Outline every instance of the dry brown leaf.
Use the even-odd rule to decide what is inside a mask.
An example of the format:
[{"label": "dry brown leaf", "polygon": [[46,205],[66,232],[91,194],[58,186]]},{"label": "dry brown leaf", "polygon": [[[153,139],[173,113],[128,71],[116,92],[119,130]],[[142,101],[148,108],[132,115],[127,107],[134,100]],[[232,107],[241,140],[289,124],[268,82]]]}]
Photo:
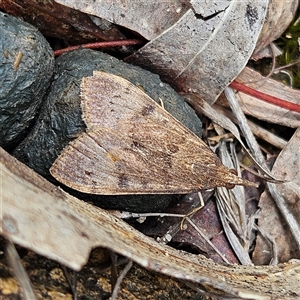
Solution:
[{"label": "dry brown leaf", "polygon": [[271,267],[265,267],[221,266],[200,256],[191,255],[160,244],[138,232],[121,220],[114,217],[107,212],[88,204],[73,197],[51,184],[1,149],[1,179],[3,186],[2,201],[0,218],[1,224],[0,234],[14,242],[57,261],[76,270],[80,269],[86,262],[91,249],[98,246],[107,248],[129,258],[148,269],[174,277],[189,280],[206,286],[220,293],[244,299],[297,299],[300,295],[300,262],[295,260],[283,265]]},{"label": "dry brown leaf", "polygon": [[[277,185],[277,189],[284,197],[291,212],[300,223],[300,137],[300,129],[298,128],[296,132],[286,146],[279,155],[273,167],[272,172],[275,177],[288,181],[285,183]],[[285,262],[292,258],[300,258],[300,252],[294,239],[274,202],[269,193],[265,192],[261,197],[259,206],[261,207],[261,211],[259,215],[259,228],[276,242],[278,250],[278,258],[279,262]],[[254,264],[268,264],[272,258],[271,244],[265,241],[267,240],[258,235],[255,251],[253,257]]]},{"label": "dry brown leaf", "polygon": [[278,0],[270,0],[269,2],[267,15],[255,49],[253,56],[257,56],[260,51],[261,51],[268,45],[273,41],[280,37],[282,33],[286,30],[292,20],[297,9],[298,4],[299,0],[284,0],[286,1]]},{"label": "dry brown leaf", "polygon": [[[253,116],[264,121],[294,128],[300,127],[300,120],[299,113],[293,112],[275,105],[270,104],[251,96],[245,94],[241,92],[237,92],[237,96],[241,107],[245,114]],[[255,71],[247,67],[239,74],[236,80],[245,84],[250,87],[265,93],[300,105],[300,91],[291,88],[279,82],[272,79],[267,79]],[[227,101],[223,95],[218,99],[217,104],[228,106]]]},{"label": "dry brown leaf", "polygon": [[[185,249],[190,248],[202,254],[206,257],[212,259],[214,262],[222,264],[232,264],[239,263],[224,233],[217,210],[215,200],[209,199],[203,207],[199,197],[203,196],[198,193],[193,193],[183,197],[174,205],[170,205],[164,214],[159,214],[159,217],[156,221],[148,217],[144,223],[138,225],[137,228],[147,235],[157,237],[158,240],[167,243],[171,242],[178,244],[180,249]],[[212,192],[205,191],[203,197],[207,200],[208,196],[211,196]],[[189,215],[182,224],[182,218],[187,215]],[[180,230],[182,226],[185,230]]]}]

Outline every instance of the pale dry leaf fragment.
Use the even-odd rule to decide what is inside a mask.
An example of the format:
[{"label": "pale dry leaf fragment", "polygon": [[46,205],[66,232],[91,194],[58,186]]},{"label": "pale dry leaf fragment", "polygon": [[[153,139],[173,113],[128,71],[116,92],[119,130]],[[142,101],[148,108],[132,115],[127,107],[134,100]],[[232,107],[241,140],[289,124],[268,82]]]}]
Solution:
[{"label": "pale dry leaf fragment", "polygon": [[[300,127],[300,117],[299,113],[287,110],[278,106],[267,103],[256,98],[245,94],[241,92],[237,92],[237,97],[239,101],[239,104],[245,114],[253,116],[264,121],[289,127],[295,128]],[[300,105],[300,91],[289,87],[279,82],[272,79],[267,79],[257,72],[247,67],[239,74],[236,80],[252,88],[262,92]],[[227,100],[222,95],[216,103],[224,106],[228,106]]]},{"label": "pale dry leaf fragment", "polygon": [[[272,173],[276,176],[288,181],[277,185],[277,189],[284,197],[286,205],[289,207],[290,211],[300,223],[300,140],[300,129],[297,129],[296,133],[292,137],[286,147],[280,153],[272,169]],[[265,192],[260,199],[260,204],[261,210],[259,214],[259,226],[263,231],[268,233],[275,241],[277,245],[279,254],[278,253],[279,262],[284,262],[292,258],[300,258],[300,251],[292,235],[274,202],[268,192]],[[253,257],[255,263],[262,264],[266,264],[272,259],[270,247],[270,244],[266,243],[266,240],[259,236],[257,242]]]},{"label": "pale dry leaf fragment", "polygon": [[239,127],[245,138],[249,149],[251,154],[253,155],[260,165],[263,168],[267,171],[269,170],[259,146],[252,132],[251,131],[246,118],[240,107],[239,103],[233,90],[229,87],[225,88],[224,93],[228,101],[230,107],[234,115],[238,122],[239,126]]},{"label": "pale dry leaf fragment", "polygon": [[[246,265],[253,264],[249,255],[250,240],[249,240],[251,231],[254,224],[250,223],[252,219],[249,217],[249,223],[246,215],[246,202],[244,189],[236,186],[236,187],[232,189],[216,188],[216,201],[221,221],[227,237],[233,249],[241,264]],[[230,142],[230,155],[226,147],[225,141],[221,141],[218,151],[222,162],[229,168],[235,168],[239,177],[241,173],[234,146]]]},{"label": "pale dry leaf fragment", "polygon": [[[283,52],[280,48],[273,43],[271,43],[271,44],[264,48],[256,54],[251,57],[252,60],[257,61],[263,58],[272,58],[273,61],[275,61],[276,57],[282,54]],[[273,66],[275,67],[274,64]],[[272,63],[273,65],[273,62]]]},{"label": "pale dry leaf fragment", "polygon": [[98,246],[102,246],[118,253],[151,270],[174,277],[191,281],[209,287],[211,292],[217,291],[219,295],[230,296],[231,298],[268,300],[279,299],[291,300],[300,298],[300,261],[295,260],[279,266],[267,267],[221,266],[205,258],[177,251],[169,247],[159,244],[135,230],[123,221],[114,217],[107,212],[77,199],[64,192],[47,181],[0,148],[1,166],[1,180],[3,184],[1,212],[0,217],[0,234],[16,243],[57,261],[76,270],[80,269],[86,262],[91,249]]}]

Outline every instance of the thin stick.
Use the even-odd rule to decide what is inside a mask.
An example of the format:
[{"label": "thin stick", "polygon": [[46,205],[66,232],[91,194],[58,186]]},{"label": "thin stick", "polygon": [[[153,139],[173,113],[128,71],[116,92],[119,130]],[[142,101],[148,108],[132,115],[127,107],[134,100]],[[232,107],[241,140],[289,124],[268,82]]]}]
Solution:
[{"label": "thin stick", "polygon": [[295,65],[300,63],[300,59],[297,59],[297,60],[293,62],[280,67],[278,67],[274,69],[274,73],[280,72],[279,71]]},{"label": "thin stick", "polygon": [[114,291],[117,281],[118,276],[117,273],[117,262],[118,256],[115,252],[111,251],[109,251],[110,256],[111,260],[111,288],[112,292]]},{"label": "thin stick", "polygon": [[132,260],[130,260],[120,274],[118,278],[114,287],[113,294],[112,292],[111,300],[116,300],[117,298],[117,294],[120,286],[124,278],[132,266],[133,264]]},{"label": "thin stick", "polygon": [[73,271],[73,277],[72,279],[67,269],[64,265],[61,265],[62,270],[71,290],[73,296],[73,300],[77,300],[77,272],[75,271]]},{"label": "thin stick", "polygon": [[201,192],[198,192],[199,202],[200,200],[200,205],[196,207],[193,209],[183,217],[180,223],[180,229],[183,230],[184,230],[183,225],[184,221],[189,217],[204,207],[205,204],[202,196]]},{"label": "thin stick", "polygon": [[275,51],[276,47],[275,47],[274,43],[270,43],[269,45],[272,55],[272,66],[271,70],[267,76],[265,76],[264,80],[268,79],[269,78],[273,75],[275,69],[276,63],[276,58]]},{"label": "thin stick", "polygon": [[139,218],[144,217],[142,218],[149,217],[173,217],[182,218],[186,215],[185,214],[181,214],[163,213],[135,213],[131,212],[114,210],[110,210],[109,212],[116,217],[123,219],[135,218]]},{"label": "thin stick", "polygon": [[54,51],[54,55],[57,56],[70,51],[80,49],[78,48],[95,49],[99,49],[103,48],[114,47],[125,46],[142,44],[143,42],[142,40],[136,39],[129,39],[127,40],[110,41],[102,42],[89,43],[81,45],[73,46],[67,48],[61,49]]},{"label": "thin stick", "polygon": [[26,271],[24,267],[23,266],[18,253],[14,245],[11,241],[7,241],[6,250],[7,257],[10,265],[11,266],[23,292],[22,299],[27,300],[35,300],[36,298],[35,294],[32,288],[30,280]]}]

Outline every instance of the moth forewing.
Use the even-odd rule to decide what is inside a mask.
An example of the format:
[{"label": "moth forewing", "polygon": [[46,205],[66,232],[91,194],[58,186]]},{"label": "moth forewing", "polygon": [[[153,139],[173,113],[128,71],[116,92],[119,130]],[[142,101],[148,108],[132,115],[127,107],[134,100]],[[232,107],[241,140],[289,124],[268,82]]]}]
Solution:
[{"label": "moth forewing", "polygon": [[125,125],[141,117],[147,120],[147,116],[151,113],[151,118],[158,121],[168,120],[163,111],[156,114],[156,110],[161,108],[158,104],[139,88],[123,78],[118,76],[103,72],[94,72],[94,76],[83,78],[81,85],[81,106],[83,114],[83,118],[86,124],[88,129],[99,127],[104,127],[117,130],[126,130]]},{"label": "moth forewing", "polygon": [[50,170],[51,174],[60,182],[76,190],[87,193],[108,195],[127,194],[166,194],[187,193],[210,188],[237,184],[255,186],[255,184],[239,177],[230,172],[204,142],[160,106],[140,89],[121,77],[103,72],[95,72],[94,76],[83,79],[81,87],[83,118],[87,126],[87,131],[67,146],[56,160]]}]

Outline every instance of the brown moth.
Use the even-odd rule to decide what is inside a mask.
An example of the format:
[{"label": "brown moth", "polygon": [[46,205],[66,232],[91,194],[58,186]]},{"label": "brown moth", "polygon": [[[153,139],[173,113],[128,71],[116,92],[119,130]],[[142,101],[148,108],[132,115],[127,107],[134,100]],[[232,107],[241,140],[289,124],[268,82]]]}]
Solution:
[{"label": "brown moth", "polygon": [[121,77],[103,72],[95,72],[92,77],[83,78],[81,85],[81,91],[83,118],[87,126],[87,131],[70,143],[56,160],[49,171],[60,182],[71,188],[85,193],[109,195],[140,194],[182,194],[222,186],[243,185],[255,186],[256,185],[231,173],[205,143],[160,106],[139,88]]}]

